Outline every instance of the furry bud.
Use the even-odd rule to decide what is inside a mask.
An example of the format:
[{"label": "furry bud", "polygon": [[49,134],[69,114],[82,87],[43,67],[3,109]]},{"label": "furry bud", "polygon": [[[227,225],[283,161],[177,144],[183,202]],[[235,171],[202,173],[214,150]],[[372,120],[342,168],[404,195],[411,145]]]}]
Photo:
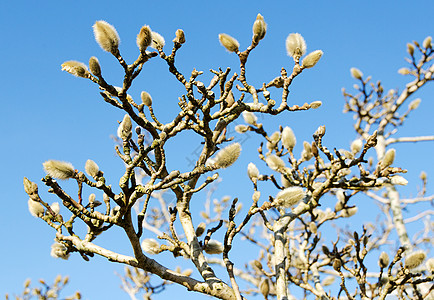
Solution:
[{"label": "furry bud", "polygon": [[407,185],[408,183],[408,181],[404,178],[402,176],[396,175],[394,176],[392,176],[390,180],[393,185]]},{"label": "furry bud", "polygon": [[204,250],[206,253],[211,254],[219,254],[223,252],[224,251],[224,247],[223,244],[218,241],[210,239]]},{"label": "furry bud", "polygon": [[232,165],[238,158],[241,152],[241,145],[238,143],[234,143],[224,148],[218,152],[215,158],[215,163],[214,165],[218,168],[226,168]]},{"label": "furry bud", "polygon": [[305,68],[310,68],[316,65],[317,62],[319,61],[323,54],[323,51],[319,50],[315,50],[307,55],[303,60],[302,62],[302,66]]},{"label": "furry bud", "polygon": [[282,138],[281,136],[282,144],[283,146],[290,151],[292,151],[296,144],[296,138],[291,128],[286,126],[283,130],[282,133]]},{"label": "furry bud", "polygon": [[165,39],[160,34],[156,32],[152,32],[151,34],[152,40],[151,47],[158,50],[163,48],[165,44]]},{"label": "furry bud", "polygon": [[115,28],[110,24],[106,22],[101,20],[96,22],[93,27],[95,38],[100,47],[104,50],[113,54],[117,53],[120,40],[119,36]]},{"label": "furry bud", "polygon": [[254,164],[251,162],[249,162],[247,170],[248,176],[252,182],[256,182],[258,179],[259,175],[259,171],[255,164]]},{"label": "furry bud", "polygon": [[38,188],[37,184],[31,181],[25,177],[24,176],[23,183],[25,191],[28,195],[37,194],[38,190]]},{"label": "furry bud", "polygon": [[71,61],[64,62],[61,66],[63,68],[60,70],[65,71],[77,77],[87,78],[89,72],[86,65],[80,62],[71,60]]},{"label": "furry bud", "polygon": [[389,264],[389,257],[387,253],[386,252],[382,252],[380,255],[378,263],[381,269],[382,268],[386,268]]},{"label": "furry bud", "polygon": [[101,76],[101,68],[98,59],[94,56],[92,56],[89,60],[89,68],[92,74],[98,77]]},{"label": "furry bud", "polygon": [[52,243],[50,255],[55,258],[60,258],[66,260],[68,259],[70,254],[69,255],[68,250],[65,245],[57,242],[53,244]]},{"label": "furry bud", "polygon": [[424,40],[422,44],[424,48],[429,49],[427,48],[432,48],[432,38],[431,36],[427,36]]},{"label": "furry bud", "polygon": [[149,254],[150,254],[154,255],[159,253],[160,244],[154,239],[150,238],[146,239],[144,239],[141,244],[143,251]]},{"label": "furry bud", "polygon": [[152,32],[149,26],[146,25],[142,27],[138,35],[137,36],[136,42],[139,49],[143,54],[150,45],[151,45],[152,41]]},{"label": "furry bud", "polygon": [[360,80],[362,79],[363,73],[358,69],[353,67],[353,68],[350,69],[351,74],[353,78]]},{"label": "furry bud", "polygon": [[145,91],[142,91],[141,94],[141,98],[144,105],[148,106],[148,107],[152,105],[152,98],[150,94]]},{"label": "furry bud", "polygon": [[257,43],[265,37],[266,32],[267,28],[267,24],[266,24],[262,15],[260,14],[258,14],[252,28],[253,32],[253,40],[256,44]]},{"label": "furry bud", "polygon": [[129,115],[125,115],[122,122],[120,124],[118,128],[117,133],[118,137],[122,139],[122,140],[126,140],[130,138],[132,134],[132,124]]},{"label": "furry bud", "polygon": [[184,44],[186,40],[185,39],[185,35],[183,30],[182,29],[178,29],[175,34],[175,37],[173,41],[175,43]]},{"label": "furry bud", "polygon": [[279,192],[276,196],[274,202],[273,200],[274,205],[286,208],[289,208],[295,205],[303,199],[306,195],[306,194],[301,187],[294,186],[285,189]]},{"label": "furry bud", "polygon": [[75,172],[74,168],[71,163],[54,160],[50,160],[43,163],[43,167],[45,172],[50,176],[54,178],[66,180],[65,179],[73,178],[75,174]]},{"label": "furry bud", "polygon": [[29,198],[28,203],[28,208],[31,215],[35,217],[39,217],[43,216],[44,212],[44,206],[40,203]]},{"label": "furry bud", "polygon": [[234,38],[229,35],[222,33],[223,34],[219,34],[219,40],[222,46],[223,46],[230,52],[238,52],[239,50],[239,42]]},{"label": "furry bud", "polygon": [[381,166],[384,168],[386,168],[393,164],[395,157],[395,153],[396,153],[395,149],[389,149],[386,153],[382,161],[381,162]]},{"label": "furry bud", "polygon": [[295,59],[298,59],[305,54],[307,46],[305,41],[303,37],[298,33],[293,33],[289,34],[286,40],[286,46],[287,54]]},{"label": "furry bud", "polygon": [[252,125],[256,125],[257,119],[256,115],[252,112],[246,111],[245,110],[242,114],[244,121],[248,124]]},{"label": "furry bud", "polygon": [[85,170],[88,175],[94,178],[98,175],[99,171],[99,168],[97,164],[92,160],[88,159],[85,164]]},{"label": "furry bud", "polygon": [[408,255],[405,260],[405,267],[408,269],[413,269],[421,265],[423,261],[424,261],[426,257],[426,253],[425,252],[420,250],[421,251],[416,251]]},{"label": "furry bud", "polygon": [[206,224],[203,222],[202,222],[197,226],[196,231],[196,236],[199,237],[204,233],[206,228]]},{"label": "furry bud", "polygon": [[285,164],[283,160],[279,157],[273,154],[272,155],[268,155],[266,158],[266,162],[270,169],[274,170],[275,171],[281,171],[285,168]]}]

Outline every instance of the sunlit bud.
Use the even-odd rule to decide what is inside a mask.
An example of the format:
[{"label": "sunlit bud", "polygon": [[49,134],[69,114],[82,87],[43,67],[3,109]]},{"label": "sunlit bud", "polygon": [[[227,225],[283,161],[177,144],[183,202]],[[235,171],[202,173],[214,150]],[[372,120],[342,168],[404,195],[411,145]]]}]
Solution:
[{"label": "sunlit bud", "polygon": [[353,68],[350,69],[351,75],[353,78],[361,80],[363,75],[363,73],[358,69],[353,67]]},{"label": "sunlit bud", "polygon": [[335,277],[330,275],[328,276],[322,281],[322,285],[325,286],[329,286],[333,284],[335,280]]},{"label": "sunlit bud", "polygon": [[279,192],[276,196],[274,202],[276,206],[280,206],[285,208],[289,208],[293,206],[299,202],[304,198],[306,194],[305,193],[301,187],[294,186],[285,189]]},{"label": "sunlit bud", "polygon": [[351,217],[355,215],[357,213],[358,209],[357,207],[352,207],[342,210],[341,215],[342,217],[347,218]]},{"label": "sunlit bud", "polygon": [[70,254],[69,254],[67,249],[66,246],[60,243],[57,242],[53,244],[52,243],[50,255],[55,258],[68,259]]},{"label": "sunlit bud", "polygon": [[333,267],[336,271],[340,271],[340,269],[342,266],[342,261],[341,263],[340,259],[334,259],[333,263]]},{"label": "sunlit bud", "polygon": [[344,203],[346,199],[345,194],[346,193],[342,190],[338,190],[336,193],[336,198],[337,196],[338,201]]},{"label": "sunlit bud", "polygon": [[31,283],[31,279],[26,279],[26,281],[24,283],[24,288],[28,288],[29,287]]},{"label": "sunlit bud", "polygon": [[295,59],[299,59],[302,55],[304,55],[306,51],[306,43],[303,37],[298,33],[292,33],[290,34],[289,34],[286,40],[286,46],[287,54]]},{"label": "sunlit bud", "polygon": [[260,14],[258,14],[252,28],[253,32],[253,39],[256,43],[263,39],[266,33],[267,28],[267,24],[266,24],[262,15]]},{"label": "sunlit bud", "polygon": [[315,50],[307,55],[302,61],[302,66],[305,68],[310,68],[316,65],[317,62],[319,61],[323,54],[323,51],[319,50]]},{"label": "sunlit bud", "polygon": [[182,275],[186,276],[190,276],[193,272],[193,270],[191,269],[187,269],[183,271],[182,274]]},{"label": "sunlit bud", "polygon": [[247,169],[248,177],[254,182],[256,182],[259,176],[259,171],[255,164],[254,164],[251,162],[250,162]]},{"label": "sunlit bud", "polygon": [[266,158],[266,162],[270,169],[274,170],[275,171],[281,171],[285,168],[285,164],[283,160],[279,157],[273,154],[272,155],[268,155]]},{"label": "sunlit bud", "polygon": [[311,144],[306,141],[303,142],[304,149],[301,155],[304,160],[310,160],[313,156]]},{"label": "sunlit bud", "polygon": [[413,56],[415,48],[413,44],[408,43],[407,46],[407,52],[412,56]]},{"label": "sunlit bud", "polygon": [[380,255],[378,263],[381,269],[382,268],[386,268],[389,264],[389,257],[387,253],[383,251]]},{"label": "sunlit bud", "polygon": [[203,222],[202,222],[197,226],[196,231],[196,236],[199,237],[204,233],[206,228],[206,224]]},{"label": "sunlit bud", "polygon": [[257,260],[253,260],[253,264],[257,269],[262,270],[263,268],[263,266],[261,262]]},{"label": "sunlit bud", "polygon": [[139,49],[143,54],[148,47],[151,45],[152,41],[152,34],[151,30],[149,26],[146,25],[141,28],[139,33],[137,36],[136,42]]},{"label": "sunlit bud", "polygon": [[95,38],[100,47],[104,50],[113,54],[116,54],[120,41],[119,35],[114,27],[110,24],[106,22],[101,20],[96,22],[93,27]]},{"label": "sunlit bud", "polygon": [[424,48],[431,48],[432,46],[432,38],[431,36],[427,36],[424,40],[422,44]]},{"label": "sunlit bud", "polygon": [[56,215],[59,214],[60,210],[60,206],[58,202],[55,202],[51,204],[50,207]]},{"label": "sunlit bud", "polygon": [[320,101],[315,101],[311,103],[310,104],[310,108],[315,109],[319,108],[322,104],[322,102]]},{"label": "sunlit bud", "polygon": [[85,170],[88,175],[94,178],[98,175],[99,171],[99,168],[97,164],[92,160],[88,159],[85,164]]},{"label": "sunlit bud", "polygon": [[405,260],[405,267],[408,269],[413,269],[421,265],[423,261],[424,261],[426,257],[426,253],[424,251],[420,250],[421,251],[416,251],[408,255]]},{"label": "sunlit bud", "polygon": [[185,35],[183,30],[182,29],[178,29],[175,34],[175,38],[173,40],[174,43],[178,43],[181,44],[185,43],[186,39],[185,41]]},{"label": "sunlit bud", "polygon": [[86,65],[80,62],[71,60],[71,61],[64,62],[61,66],[63,68],[60,70],[65,71],[77,77],[80,77],[85,78],[88,76],[89,72]]},{"label": "sunlit bud", "polygon": [[324,136],[324,135],[326,131],[326,129],[324,125],[323,126],[319,126],[315,133],[316,135],[320,136]]},{"label": "sunlit bud", "polygon": [[393,185],[407,185],[408,183],[408,181],[404,178],[402,176],[396,175],[394,176],[392,176],[390,180]]},{"label": "sunlit bud", "polygon": [[72,164],[68,162],[64,162],[55,160],[50,160],[43,163],[43,167],[45,172],[50,176],[54,178],[66,180],[65,179],[73,178],[75,173],[74,168]]},{"label": "sunlit bud", "polygon": [[425,181],[426,179],[427,181],[427,176],[426,172],[422,171],[419,176],[421,180]]},{"label": "sunlit bud", "polygon": [[95,202],[96,196],[94,193],[91,193],[88,198],[89,203],[93,204]]},{"label": "sunlit bud", "polygon": [[163,48],[165,44],[165,39],[158,33],[153,31],[151,34],[152,40],[151,47],[158,50]]},{"label": "sunlit bud", "polygon": [[35,217],[41,217],[44,213],[44,208],[42,204],[29,198],[28,203],[28,208],[31,215]]},{"label": "sunlit bud", "polygon": [[126,140],[130,138],[132,134],[132,124],[129,115],[125,115],[122,122],[120,124],[118,128],[117,133],[118,137],[122,139],[122,140]]},{"label": "sunlit bud", "polygon": [[261,194],[259,191],[255,191],[252,196],[252,200],[255,202],[259,201]]},{"label": "sunlit bud", "polygon": [[421,100],[422,99],[418,98],[414,100],[409,104],[409,107],[408,105],[409,110],[413,110],[417,109],[421,102]]},{"label": "sunlit bud", "polygon": [[89,60],[89,68],[92,74],[98,77],[99,76],[101,76],[101,68],[98,59],[94,56],[92,56]]},{"label": "sunlit bud", "polygon": [[292,184],[282,173],[281,175],[281,184],[284,185],[282,186],[286,188],[292,186]]},{"label": "sunlit bud", "polygon": [[25,177],[24,176],[23,182],[24,188],[26,193],[29,195],[33,194],[38,192],[38,188],[37,184],[31,181]]},{"label": "sunlit bud", "polygon": [[317,232],[317,226],[314,222],[310,222],[309,225],[309,229],[312,233],[316,234]]},{"label": "sunlit bud", "polygon": [[146,238],[148,239],[144,239],[141,244],[143,251],[149,254],[150,254],[154,255],[159,253],[160,244],[154,239],[150,238]]},{"label": "sunlit bud", "polygon": [[406,75],[410,74],[410,70],[407,68],[400,68],[398,71],[398,73],[402,75]]},{"label": "sunlit bud", "polygon": [[215,166],[218,168],[226,168],[232,165],[238,158],[241,152],[241,145],[238,143],[234,143],[224,148],[218,152],[215,158]]},{"label": "sunlit bud", "polygon": [[381,166],[384,168],[386,168],[393,164],[395,157],[395,153],[396,153],[395,149],[389,149],[386,153],[381,163]]},{"label": "sunlit bud", "polygon": [[211,254],[219,254],[223,252],[224,251],[224,247],[223,244],[216,240],[211,239],[207,244],[204,250],[206,253]]},{"label": "sunlit bud", "polygon": [[350,147],[353,154],[355,154],[361,151],[362,147],[363,147],[363,143],[361,139],[357,139],[352,142]]},{"label": "sunlit bud", "polygon": [[141,94],[141,98],[144,105],[148,106],[148,107],[152,105],[152,98],[149,93],[145,92],[147,91],[142,91]]},{"label": "sunlit bud", "polygon": [[235,127],[235,131],[239,133],[243,133],[247,132],[249,127],[247,125],[241,124],[240,125],[236,125]]},{"label": "sunlit bud", "polygon": [[264,297],[266,299],[268,298],[270,287],[269,288],[269,283],[268,278],[263,278],[260,283],[259,288],[261,293]]},{"label": "sunlit bud", "polygon": [[245,111],[242,114],[244,121],[248,124],[252,125],[256,125],[257,118],[255,114],[253,112]]},{"label": "sunlit bud", "polygon": [[267,143],[267,149],[270,151],[272,151],[276,146],[280,139],[280,133],[279,131],[275,131],[269,138],[269,141]]},{"label": "sunlit bud", "polygon": [[223,34],[219,34],[219,40],[222,46],[223,46],[230,52],[238,52],[239,48],[239,42],[234,38],[229,35],[222,33]]},{"label": "sunlit bud", "polygon": [[434,273],[434,258],[429,258],[431,259],[428,259],[426,263],[426,267],[429,272]]},{"label": "sunlit bud", "polygon": [[282,134],[282,138],[281,136],[282,144],[283,146],[290,151],[292,151],[296,144],[296,139],[295,135],[290,127],[287,126],[283,129]]}]

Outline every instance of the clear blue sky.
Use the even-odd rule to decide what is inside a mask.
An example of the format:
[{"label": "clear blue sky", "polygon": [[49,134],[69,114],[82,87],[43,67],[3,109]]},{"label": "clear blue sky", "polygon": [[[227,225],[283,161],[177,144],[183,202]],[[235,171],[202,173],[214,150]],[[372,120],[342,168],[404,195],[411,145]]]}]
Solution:
[{"label": "clear blue sky", "polygon": [[[164,36],[169,47],[176,31],[179,27],[185,31],[187,42],[178,54],[178,64],[181,71],[189,74],[193,68],[204,71],[229,66],[238,71],[237,57],[225,51],[218,42],[217,35],[223,32],[238,38],[242,48],[247,46],[251,38],[251,27],[257,13],[261,13],[268,24],[268,32],[258,49],[253,52],[248,63],[248,78],[258,85],[278,75],[281,67],[292,67],[292,62],[285,52],[284,40],[290,32],[299,32],[305,37],[309,52],[320,48],[325,53],[317,67],[305,72],[294,82],[289,100],[296,104],[318,100],[324,103],[319,110],[285,115],[268,122],[270,130],[275,131],[279,122],[293,128],[299,141],[308,140],[319,125],[326,125],[328,134],[325,139],[330,147],[345,148],[355,138],[350,116],[342,114],[343,101],[341,87],[351,88],[354,82],[349,73],[350,67],[357,67],[375,80],[382,80],[386,88],[402,88],[407,80],[396,71],[405,65],[406,43],[415,40],[421,41],[428,35],[434,35],[432,23],[433,1],[271,1],[187,1],[81,1],[17,1],[2,2],[0,13],[0,80],[2,84],[0,129],[4,132],[0,158],[1,166],[2,208],[0,212],[0,294],[20,292],[25,278],[53,280],[57,273],[72,276],[67,294],[79,288],[85,299],[129,299],[118,287],[120,282],[114,274],[115,270],[122,273],[122,268],[97,257],[86,263],[76,254],[67,261],[57,260],[48,255],[55,234],[45,223],[32,217],[27,210],[27,197],[22,188],[23,175],[37,182],[43,177],[42,162],[50,159],[69,160],[76,168],[83,169],[85,161],[90,158],[97,162],[111,181],[116,185],[122,164],[115,156],[110,135],[115,134],[118,120],[122,120],[122,113],[103,102],[95,85],[61,71],[61,63],[68,60],[87,61],[93,55],[98,56],[107,80],[116,85],[121,85],[121,69],[113,57],[101,50],[95,41],[91,27],[96,20],[105,20],[115,26],[122,40],[120,50],[129,63],[138,56],[135,39],[141,26],[146,24]],[[138,99],[141,89],[153,95],[155,112],[166,122],[176,113],[180,87],[168,73],[165,63],[157,58],[146,65],[131,94]],[[433,142],[420,145],[408,145],[398,148],[397,165],[408,169],[409,188],[401,191],[408,196],[416,193],[417,177],[422,169],[433,175]],[[414,96],[423,98],[419,110],[412,115],[400,135],[433,135],[434,87],[429,86]],[[252,137],[243,146],[243,154],[235,169],[221,172],[223,179],[236,175],[240,182],[229,182],[221,186],[215,196],[230,195],[250,199],[250,194],[238,194],[240,187],[250,187],[244,171],[248,162],[254,159],[257,146]],[[182,142],[175,147],[182,150],[169,158],[174,164],[185,165],[195,148]],[[101,238],[101,243],[128,254],[132,251],[122,245],[126,240],[120,234]],[[165,299],[184,289],[169,287],[169,294],[161,294],[155,299]],[[50,202],[57,201],[46,194],[46,189],[40,185],[40,190]],[[203,295],[193,294],[190,299],[207,299]],[[427,191],[434,192],[434,185],[430,184]]]}]

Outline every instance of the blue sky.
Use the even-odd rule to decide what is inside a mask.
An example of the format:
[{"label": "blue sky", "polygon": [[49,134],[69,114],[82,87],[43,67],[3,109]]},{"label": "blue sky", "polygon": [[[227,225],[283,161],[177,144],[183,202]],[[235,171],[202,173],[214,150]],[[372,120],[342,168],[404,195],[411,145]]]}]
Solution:
[{"label": "blue sky", "polygon": [[[61,71],[61,63],[70,59],[86,62],[93,55],[98,57],[107,80],[116,85],[121,85],[122,70],[113,57],[102,51],[95,41],[91,27],[96,20],[105,20],[115,26],[121,38],[120,51],[129,63],[139,54],[134,40],[141,26],[147,24],[166,38],[169,47],[177,28],[185,30],[187,42],[178,53],[177,62],[180,70],[188,75],[193,68],[206,72],[211,68],[229,67],[238,72],[237,57],[220,47],[217,36],[223,32],[236,37],[243,48],[249,46],[252,25],[257,13],[262,13],[268,25],[267,35],[249,59],[247,77],[256,85],[267,82],[279,74],[281,67],[292,68],[292,60],[286,55],[284,41],[289,33],[298,32],[304,36],[309,52],[320,48],[325,53],[317,66],[304,72],[293,84],[289,101],[295,104],[320,100],[324,104],[319,110],[289,114],[265,121],[270,131],[278,130],[278,123],[292,127],[299,141],[309,139],[319,125],[327,125],[326,143],[331,147],[344,148],[354,139],[351,116],[342,114],[343,102],[341,87],[351,88],[354,82],[349,73],[350,67],[358,67],[366,75],[372,75],[374,81],[381,80],[386,88],[401,88],[408,80],[396,72],[405,65],[406,43],[414,40],[421,41],[428,35],[433,35],[432,19],[433,1],[271,1],[185,1],[181,2],[137,1],[79,1],[8,1],[1,4],[0,78],[2,85],[0,126],[4,133],[1,160],[2,209],[0,213],[0,236],[2,241],[0,267],[0,294],[20,292],[25,278],[53,280],[58,273],[72,276],[68,291],[79,289],[86,299],[128,299],[118,287],[120,283],[113,271],[122,272],[122,267],[98,258],[85,262],[76,254],[67,261],[56,260],[48,255],[55,234],[46,224],[32,217],[27,210],[27,197],[22,188],[23,175],[36,182],[43,177],[42,162],[50,159],[69,160],[76,168],[83,169],[85,161],[90,158],[95,160],[115,185],[123,164],[115,155],[111,135],[116,133],[117,121],[122,119],[122,113],[102,101],[94,84]],[[176,113],[181,87],[168,73],[166,64],[158,58],[148,62],[130,93],[137,99],[142,89],[153,95],[155,112],[166,122]],[[417,145],[411,144],[398,147],[396,164],[408,169],[409,187],[402,190],[404,196],[416,195],[417,177],[422,169],[432,175],[434,142]],[[255,159],[257,144],[253,135],[243,145],[243,154],[235,169],[221,172],[222,178],[241,178],[221,185],[215,196],[229,195],[249,199],[249,195],[238,194],[241,187],[250,188],[245,171],[248,162]],[[423,99],[420,108],[412,115],[399,136],[433,135],[434,87],[428,86],[414,96]],[[173,145],[169,160],[174,166],[185,167],[195,148],[187,137]],[[102,243],[129,254],[131,250],[123,246],[125,239],[119,232],[101,239]],[[39,186],[46,198],[55,201],[54,197],[50,198],[43,186]],[[170,288],[169,293],[184,292],[181,288]],[[155,299],[164,299],[172,294],[161,294]],[[195,299],[206,299],[200,295],[189,295]],[[361,209],[361,222],[367,210]],[[428,192],[433,192],[433,185],[429,183]]]}]

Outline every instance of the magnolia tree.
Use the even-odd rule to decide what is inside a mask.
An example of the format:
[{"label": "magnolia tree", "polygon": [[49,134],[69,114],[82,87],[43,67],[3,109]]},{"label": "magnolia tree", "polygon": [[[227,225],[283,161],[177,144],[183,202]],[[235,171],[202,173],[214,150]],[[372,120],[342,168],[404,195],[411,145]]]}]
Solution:
[{"label": "magnolia tree", "polygon": [[[62,206],[40,195],[37,184],[24,177],[24,188],[29,197],[28,203],[31,214],[41,219],[55,230],[55,242],[51,247],[52,256],[64,259],[77,252],[86,261],[97,255],[126,266],[125,274],[121,276],[123,289],[134,299],[141,294],[146,298],[165,289],[168,284],[182,285],[188,290],[221,299],[244,299],[250,295],[262,295],[266,298],[288,299],[314,297],[322,299],[353,298],[385,299],[390,294],[401,298],[422,299],[432,297],[434,262],[423,249],[430,246],[432,225],[427,219],[433,211],[415,212],[410,220],[404,219],[403,209],[410,211],[414,203],[433,201],[434,197],[426,195],[427,176],[423,172],[421,178],[423,187],[414,199],[401,199],[395,185],[406,185],[407,181],[402,175],[406,170],[394,164],[395,151],[394,144],[405,142],[432,141],[434,136],[399,137],[398,129],[421,101],[412,99],[413,94],[433,79],[434,65],[428,66],[434,57],[431,36],[421,43],[408,44],[409,66],[398,71],[411,79],[402,90],[385,90],[379,80],[376,84],[354,67],[350,72],[356,81],[355,92],[344,91],[345,111],[354,115],[357,138],[347,149],[337,150],[322,140],[328,135],[325,126],[321,126],[304,142],[301,153],[295,151],[296,137],[291,128],[283,124],[278,131],[270,131],[257,118],[261,115],[275,115],[320,108],[320,101],[299,105],[290,103],[289,92],[293,80],[307,69],[315,66],[322,56],[321,49],[306,54],[306,43],[299,33],[290,33],[286,40],[287,53],[295,61],[292,70],[282,68],[275,78],[263,79],[263,85],[255,86],[248,82],[246,63],[250,54],[265,36],[268,27],[260,13],[253,24],[253,37],[250,45],[243,51],[237,40],[226,34],[218,35],[221,45],[240,59],[239,71],[235,73],[230,68],[210,70],[212,78],[209,82],[201,81],[203,72],[195,69],[188,75],[182,74],[175,64],[176,55],[186,41],[183,30],[177,29],[170,50],[161,35],[144,25],[137,36],[138,58],[129,65],[119,51],[119,37],[114,27],[105,21],[97,21],[93,27],[96,40],[103,50],[112,54],[124,70],[123,85],[119,88],[107,82],[97,58],[91,57],[88,65],[75,61],[66,61],[61,69],[97,84],[103,101],[126,113],[118,128],[119,145],[115,148],[126,169],[116,185],[107,181],[104,173],[93,160],[88,159],[82,172],[67,162],[51,160],[42,163],[47,174],[42,180],[48,191],[58,197]],[[141,92],[139,101],[127,92],[148,61],[161,58],[185,91],[178,99],[179,111],[171,122],[163,123],[153,109],[153,100],[147,91]],[[242,210],[236,197],[209,201],[197,194],[206,188],[215,187],[219,169],[230,168],[241,154],[241,144],[233,141],[235,136],[249,133],[258,137],[257,159],[245,166],[252,185],[247,199]],[[167,142],[182,143],[181,132],[190,132],[200,138],[200,154],[191,168],[179,170],[168,164]],[[338,228],[336,240],[327,239],[325,234],[338,219],[352,218],[362,203],[352,198],[360,194],[375,200],[382,218],[353,229]],[[134,253],[130,256],[99,246],[98,237],[116,227],[122,228]],[[243,243],[249,243],[249,253],[257,258],[250,261],[238,261],[230,252]],[[183,270],[175,265],[163,265],[162,252],[170,253],[178,260],[190,261],[190,269]],[[74,181],[78,192],[68,193],[56,179]],[[421,233],[410,233],[406,226],[409,221],[420,222]],[[191,202],[201,203],[206,209],[197,215],[191,212]],[[325,195],[335,200],[332,206],[323,203]],[[151,284],[150,278],[159,276],[162,282]],[[236,133],[230,134],[228,128],[235,125]],[[169,206],[168,195],[177,200]],[[378,264],[367,263],[368,258],[376,260]],[[390,246],[393,238],[400,241]],[[96,192],[84,194],[90,188]],[[227,191],[235,196],[237,191]]]}]

